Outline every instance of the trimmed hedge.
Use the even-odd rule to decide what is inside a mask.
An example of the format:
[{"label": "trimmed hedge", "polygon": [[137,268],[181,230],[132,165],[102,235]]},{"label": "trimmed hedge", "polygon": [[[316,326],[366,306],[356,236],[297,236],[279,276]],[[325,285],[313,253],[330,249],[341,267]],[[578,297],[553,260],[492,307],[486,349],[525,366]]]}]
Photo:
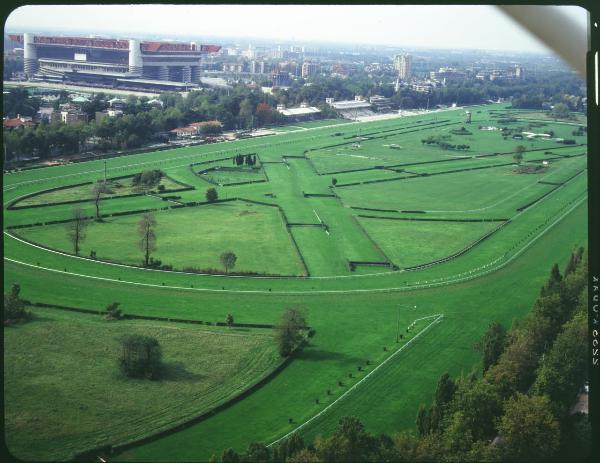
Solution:
[{"label": "trimmed hedge", "polygon": [[358,217],[362,218],[379,219],[388,220],[411,221],[438,222],[449,222],[470,223],[493,222],[505,222],[510,219],[505,218],[491,219],[463,219],[427,218],[405,217],[374,216],[370,215],[365,215],[359,214]]},{"label": "trimmed hedge", "polygon": [[452,260],[466,253],[475,246],[488,238],[494,234],[507,224],[512,221],[509,219],[499,225],[495,228],[467,246],[459,251],[449,256],[427,263],[409,267],[405,267],[404,270],[409,271],[413,271],[428,267]]}]

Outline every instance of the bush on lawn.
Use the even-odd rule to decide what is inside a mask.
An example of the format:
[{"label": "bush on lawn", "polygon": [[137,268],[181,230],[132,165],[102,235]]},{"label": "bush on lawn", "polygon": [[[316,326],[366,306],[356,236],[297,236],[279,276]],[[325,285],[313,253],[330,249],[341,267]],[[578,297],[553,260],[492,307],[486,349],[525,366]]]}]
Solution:
[{"label": "bush on lawn", "polygon": [[160,345],[157,339],[147,336],[135,334],[126,336],[120,340],[121,350],[118,363],[122,373],[129,377],[138,378],[158,379],[160,375],[161,359],[162,354]]}]

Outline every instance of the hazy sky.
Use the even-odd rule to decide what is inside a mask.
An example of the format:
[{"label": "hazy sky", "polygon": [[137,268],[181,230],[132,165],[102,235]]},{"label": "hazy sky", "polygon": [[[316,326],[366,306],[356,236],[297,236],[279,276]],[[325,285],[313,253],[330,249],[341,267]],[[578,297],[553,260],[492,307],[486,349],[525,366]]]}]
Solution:
[{"label": "hazy sky", "polygon": [[[101,5],[45,6],[31,5],[18,8],[7,19],[5,28],[9,31],[35,31],[50,27],[68,32],[72,29],[84,30],[94,34],[116,33],[122,36],[152,34],[169,38],[181,34],[201,37],[252,37],[296,42],[323,41],[388,45],[400,47],[465,48],[496,50],[518,50],[526,52],[543,52],[548,51],[540,42],[493,7],[483,6],[325,5]],[[586,11],[578,7],[561,7],[573,20],[585,27],[587,19]]]}]

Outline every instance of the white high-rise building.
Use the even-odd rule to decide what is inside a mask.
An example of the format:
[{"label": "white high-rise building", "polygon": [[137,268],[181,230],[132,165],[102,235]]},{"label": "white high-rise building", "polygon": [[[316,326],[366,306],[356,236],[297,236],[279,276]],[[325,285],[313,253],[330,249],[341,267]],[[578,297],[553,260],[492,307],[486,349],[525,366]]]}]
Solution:
[{"label": "white high-rise building", "polygon": [[397,71],[398,69],[398,77],[402,80],[407,80],[411,77],[412,73],[412,55],[406,54],[396,55],[394,59],[394,66]]}]

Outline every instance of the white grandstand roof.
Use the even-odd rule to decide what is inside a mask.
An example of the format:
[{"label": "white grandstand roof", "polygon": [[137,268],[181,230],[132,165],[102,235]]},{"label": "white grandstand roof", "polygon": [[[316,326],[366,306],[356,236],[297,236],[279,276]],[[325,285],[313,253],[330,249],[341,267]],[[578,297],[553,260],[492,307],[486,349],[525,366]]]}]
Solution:
[{"label": "white grandstand roof", "polygon": [[291,108],[279,110],[277,111],[286,116],[296,116],[312,114],[316,114],[322,111],[315,107],[299,107],[297,108]]},{"label": "white grandstand roof", "polygon": [[343,101],[337,101],[329,104],[330,106],[337,110],[357,109],[364,108],[369,108],[373,105],[366,101],[348,100]]}]

